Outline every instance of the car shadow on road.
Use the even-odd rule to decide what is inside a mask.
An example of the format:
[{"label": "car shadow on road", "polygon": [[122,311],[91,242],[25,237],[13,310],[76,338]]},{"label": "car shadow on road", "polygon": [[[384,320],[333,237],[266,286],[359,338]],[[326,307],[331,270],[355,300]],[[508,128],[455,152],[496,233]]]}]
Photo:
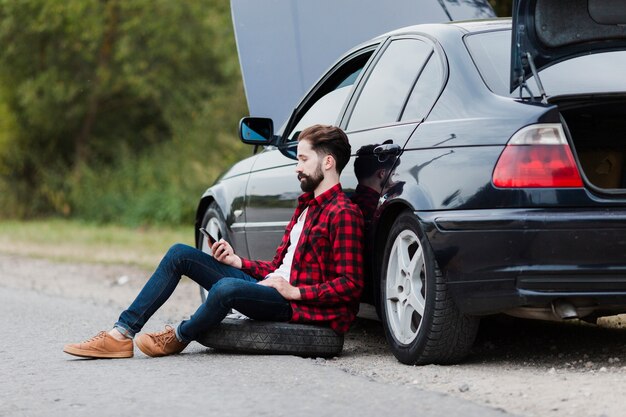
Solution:
[{"label": "car shadow on road", "polygon": [[[626,367],[626,329],[601,327],[577,320],[566,322],[554,322],[516,318],[503,315],[499,315],[482,319],[476,340],[469,355],[462,364],[505,364],[523,367],[528,366],[568,367],[572,369],[591,370],[600,370],[604,367]],[[381,322],[358,318],[345,338],[343,356],[387,354],[391,355]]]},{"label": "car shadow on road", "polygon": [[590,324],[577,320],[565,322],[556,322],[522,319],[501,315],[483,319],[475,342],[470,355],[464,363],[490,363],[513,362],[517,365],[524,366],[544,365],[586,369],[599,369],[606,367],[626,366],[625,354],[626,350],[626,329],[608,328]]}]

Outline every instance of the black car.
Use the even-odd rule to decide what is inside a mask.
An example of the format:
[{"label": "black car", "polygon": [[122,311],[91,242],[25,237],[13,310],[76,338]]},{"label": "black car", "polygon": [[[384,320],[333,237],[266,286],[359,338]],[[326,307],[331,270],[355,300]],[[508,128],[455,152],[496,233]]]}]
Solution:
[{"label": "black car", "polygon": [[[522,0],[514,5],[514,18],[424,25],[400,29],[362,44],[346,54],[318,81],[295,109],[287,123],[275,133],[270,119],[244,118],[239,126],[242,140],[260,151],[232,167],[203,195],[197,211],[196,227],[204,226],[231,242],[241,255],[256,259],[271,259],[301,192],[294,173],[296,137],[303,128],[316,123],[339,125],[347,132],[355,154],[342,175],[343,188],[358,202],[363,188],[374,193],[373,205],[362,207],[366,217],[367,286],[363,301],[377,306],[392,352],[402,363],[449,363],[461,360],[472,346],[480,316],[502,313],[523,317],[556,320],[583,318],[626,312],[626,172],[623,168],[626,148],[626,52],[626,3],[617,1],[582,0]],[[197,244],[201,249],[207,244],[197,235]]]}]

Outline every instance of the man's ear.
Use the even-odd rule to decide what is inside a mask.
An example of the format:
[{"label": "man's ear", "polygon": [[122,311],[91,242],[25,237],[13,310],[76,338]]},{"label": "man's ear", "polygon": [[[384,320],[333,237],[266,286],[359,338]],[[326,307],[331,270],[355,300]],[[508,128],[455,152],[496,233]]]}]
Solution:
[{"label": "man's ear", "polygon": [[326,155],[324,158],[324,168],[327,170],[334,169],[336,166],[336,162],[333,156],[331,155]]}]

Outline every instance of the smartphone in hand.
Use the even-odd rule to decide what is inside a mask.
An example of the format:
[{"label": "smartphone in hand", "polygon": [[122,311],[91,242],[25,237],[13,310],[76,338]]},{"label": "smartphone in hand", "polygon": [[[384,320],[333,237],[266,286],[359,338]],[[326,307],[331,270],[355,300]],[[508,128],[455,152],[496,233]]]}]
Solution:
[{"label": "smartphone in hand", "polygon": [[212,247],[218,240],[218,239],[210,234],[205,228],[200,228],[199,231],[204,235],[207,237],[209,244]]}]

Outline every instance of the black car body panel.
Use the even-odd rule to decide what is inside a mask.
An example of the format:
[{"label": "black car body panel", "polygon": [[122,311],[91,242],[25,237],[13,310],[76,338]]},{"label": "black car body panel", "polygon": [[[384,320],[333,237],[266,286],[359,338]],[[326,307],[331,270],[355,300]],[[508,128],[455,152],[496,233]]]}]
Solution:
[{"label": "black car body panel", "polygon": [[615,262],[626,254],[626,209],[511,209],[416,213],[423,224],[441,268],[445,270],[456,301],[464,311],[474,314],[485,314],[505,311],[518,306],[545,306],[555,299],[566,298],[581,307],[592,306],[607,310],[623,310],[626,293],[626,263]]}]

